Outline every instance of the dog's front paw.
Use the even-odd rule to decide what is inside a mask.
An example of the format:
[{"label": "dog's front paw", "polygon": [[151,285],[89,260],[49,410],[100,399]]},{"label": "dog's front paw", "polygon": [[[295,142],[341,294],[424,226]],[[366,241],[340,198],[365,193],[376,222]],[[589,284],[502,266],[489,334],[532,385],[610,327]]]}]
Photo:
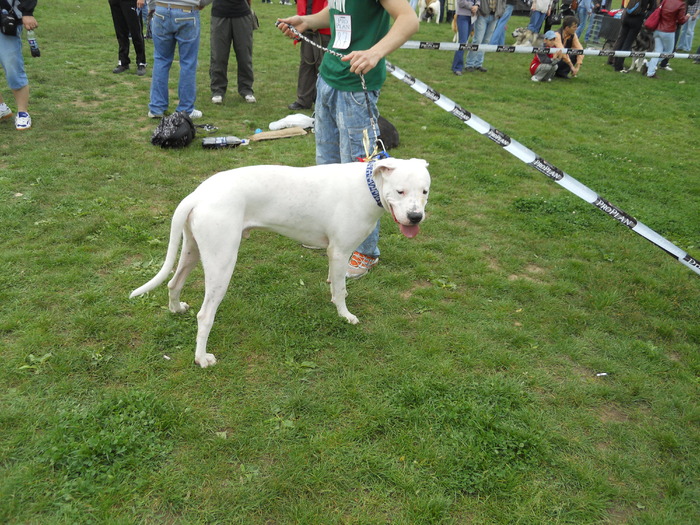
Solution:
[{"label": "dog's front paw", "polygon": [[347,314],[343,317],[351,324],[355,325],[359,323],[359,319],[354,315],[350,313]]},{"label": "dog's front paw", "polygon": [[178,303],[174,303],[170,304],[169,308],[172,313],[185,313],[190,307],[187,303],[183,302],[176,302]]},{"label": "dog's front paw", "polygon": [[199,365],[200,367],[205,368],[215,365],[217,361],[214,355],[206,352],[203,356],[199,357],[195,357],[195,363]]}]

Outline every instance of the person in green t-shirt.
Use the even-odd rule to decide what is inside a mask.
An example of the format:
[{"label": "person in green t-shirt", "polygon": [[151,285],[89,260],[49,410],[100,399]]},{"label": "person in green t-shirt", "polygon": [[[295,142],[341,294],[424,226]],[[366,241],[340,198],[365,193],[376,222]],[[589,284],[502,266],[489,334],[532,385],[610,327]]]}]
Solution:
[{"label": "person in green t-shirt", "polygon": [[[367,131],[371,145],[375,144],[377,130],[372,129],[370,111],[376,122],[378,117],[377,102],[380,90],[386,78],[385,57],[405,43],[419,28],[418,18],[407,0],[329,0],[329,6],[315,14],[280,19],[278,27],[289,37],[296,38],[289,25],[301,32],[331,27],[330,49],[345,56],[341,58],[330,53],[324,55],[318,77],[315,113],[316,163],[324,164],[355,162],[366,157],[363,141],[363,131]],[[379,261],[379,222],[377,227],[357,249],[349,261],[347,277],[356,278],[364,275]],[[370,102],[369,111],[360,75],[364,76]]]}]

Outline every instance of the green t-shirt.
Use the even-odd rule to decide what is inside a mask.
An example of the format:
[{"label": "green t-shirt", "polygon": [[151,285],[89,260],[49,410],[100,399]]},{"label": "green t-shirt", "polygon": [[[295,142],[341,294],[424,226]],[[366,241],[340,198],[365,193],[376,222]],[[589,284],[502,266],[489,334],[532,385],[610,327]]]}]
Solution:
[{"label": "green t-shirt", "polygon": [[[352,51],[369,49],[388,33],[390,25],[390,16],[377,0],[329,0],[330,14],[331,40],[330,48],[344,55]],[[325,53],[320,70],[321,77],[332,87],[341,91],[362,91],[362,86],[360,76],[350,72],[350,64],[329,53]],[[385,60],[383,59],[369,73],[365,74],[365,81],[368,90],[380,90],[386,78],[386,69]]]}]

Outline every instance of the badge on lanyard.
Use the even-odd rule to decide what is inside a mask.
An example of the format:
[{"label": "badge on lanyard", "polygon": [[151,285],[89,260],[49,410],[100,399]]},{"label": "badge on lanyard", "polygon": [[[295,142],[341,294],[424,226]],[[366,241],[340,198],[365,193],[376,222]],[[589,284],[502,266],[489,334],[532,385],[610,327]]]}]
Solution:
[{"label": "badge on lanyard", "polygon": [[333,45],[334,48],[339,49],[346,49],[350,46],[351,40],[351,19],[350,15],[335,14],[335,39]]}]

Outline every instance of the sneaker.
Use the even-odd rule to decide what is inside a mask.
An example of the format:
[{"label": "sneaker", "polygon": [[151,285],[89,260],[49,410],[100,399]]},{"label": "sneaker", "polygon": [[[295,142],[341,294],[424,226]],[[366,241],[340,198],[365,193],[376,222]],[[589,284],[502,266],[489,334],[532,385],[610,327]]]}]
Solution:
[{"label": "sneaker", "polygon": [[288,109],[297,111],[300,110],[306,110],[311,108],[311,106],[305,106],[297,101],[296,101],[286,106],[289,108]]},{"label": "sneaker", "polygon": [[161,118],[164,116],[161,114],[155,114],[150,111],[148,113],[148,118],[154,119]]},{"label": "sneaker", "polygon": [[214,95],[211,99],[212,103],[217,104],[222,104],[223,100],[223,97],[220,95]]},{"label": "sneaker", "polygon": [[198,119],[202,117],[203,115],[201,111],[194,109],[193,109],[191,113],[189,113],[190,118],[193,119]]},{"label": "sneaker", "polygon": [[467,67],[466,66],[465,71],[470,73],[475,71],[476,68],[469,66],[471,67]]},{"label": "sneaker", "polygon": [[31,128],[32,124],[31,118],[29,114],[25,112],[19,111],[15,119],[16,130],[27,130]]},{"label": "sneaker", "polygon": [[252,95],[245,95],[244,98],[247,103],[255,103],[257,102],[256,98]]},{"label": "sneaker", "polygon": [[673,71],[673,70],[670,66],[666,65],[667,66],[661,67],[658,69],[663,69],[669,71]]},{"label": "sneaker", "polygon": [[355,251],[352,255],[349,261],[346,273],[346,278],[359,278],[363,276],[372,268],[378,264],[379,258],[365,255]]},{"label": "sneaker", "polygon": [[453,74],[457,76],[461,76],[463,75],[462,71],[457,70],[453,70]]},{"label": "sneaker", "polygon": [[112,72],[115,74],[120,74],[128,70],[129,70],[129,66],[124,66],[120,64],[118,66],[114,68]]},{"label": "sneaker", "polygon": [[533,75],[531,78],[531,81],[535,82],[539,82],[540,81],[537,77]]},{"label": "sneaker", "polygon": [[144,76],[146,71],[146,67],[145,64],[141,64],[137,66],[137,70],[136,75],[139,76]]},{"label": "sneaker", "polygon": [[473,68],[477,71],[484,72],[484,73],[488,71],[488,69],[483,67],[484,66],[480,66],[475,68]]},{"label": "sneaker", "polygon": [[0,121],[4,120],[9,119],[14,116],[12,110],[7,105],[3,103],[0,107]]}]

